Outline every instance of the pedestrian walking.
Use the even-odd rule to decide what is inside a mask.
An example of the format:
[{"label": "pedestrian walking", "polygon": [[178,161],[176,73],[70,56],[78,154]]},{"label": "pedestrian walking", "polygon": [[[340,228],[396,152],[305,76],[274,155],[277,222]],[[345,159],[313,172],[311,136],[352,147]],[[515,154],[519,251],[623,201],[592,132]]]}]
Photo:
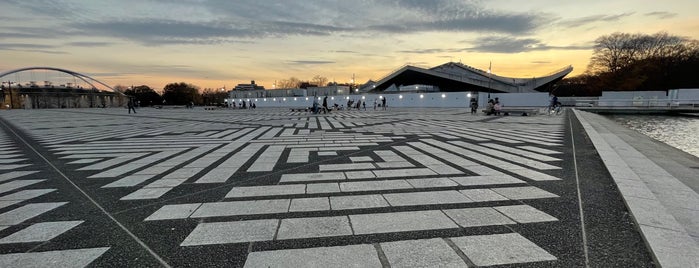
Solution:
[{"label": "pedestrian walking", "polygon": [[127,104],[128,111],[129,115],[133,109],[133,113],[136,114],[135,106],[133,98],[129,98],[129,100]]},{"label": "pedestrian walking", "polygon": [[471,114],[476,114],[477,112],[478,107],[478,103],[476,99],[477,98],[471,98],[470,102]]}]

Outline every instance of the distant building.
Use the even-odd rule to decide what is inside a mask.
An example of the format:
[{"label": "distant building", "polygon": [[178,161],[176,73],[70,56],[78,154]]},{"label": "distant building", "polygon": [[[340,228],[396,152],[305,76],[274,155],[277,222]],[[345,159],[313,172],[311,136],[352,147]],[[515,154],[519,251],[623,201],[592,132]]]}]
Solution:
[{"label": "distant building", "polygon": [[460,63],[450,62],[429,69],[407,65],[381,79],[374,83],[367,83],[362,87],[362,91],[377,92],[424,91],[428,92],[433,91],[449,92],[460,91],[487,92],[514,93],[539,92],[546,92],[555,82],[559,81],[573,70],[573,66],[567,66],[549,74],[530,78],[515,78],[496,75],[490,72],[478,69]]},{"label": "distant building", "polygon": [[239,84],[235,86],[233,90],[236,91],[244,91],[259,90],[263,90],[265,89],[264,86],[257,85],[253,79],[250,84]]}]

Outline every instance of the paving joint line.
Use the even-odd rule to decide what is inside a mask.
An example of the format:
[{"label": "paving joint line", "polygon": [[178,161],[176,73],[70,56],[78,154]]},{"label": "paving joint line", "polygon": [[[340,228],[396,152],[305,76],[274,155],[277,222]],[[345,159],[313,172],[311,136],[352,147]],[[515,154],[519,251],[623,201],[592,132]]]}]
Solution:
[{"label": "paving joint line", "polygon": [[580,218],[582,237],[583,249],[585,260],[585,267],[590,267],[588,248],[587,241],[586,228],[584,218],[584,214],[581,194],[580,187],[580,182],[578,169],[576,155],[576,151],[572,120],[571,118],[572,114],[568,113],[568,118],[570,129],[573,160],[576,182],[576,187],[578,203]]},{"label": "paving joint line", "polygon": [[442,238],[442,239],[459,257],[466,263],[467,267],[479,267],[473,263],[466,255],[452,240],[447,237],[446,238]]}]

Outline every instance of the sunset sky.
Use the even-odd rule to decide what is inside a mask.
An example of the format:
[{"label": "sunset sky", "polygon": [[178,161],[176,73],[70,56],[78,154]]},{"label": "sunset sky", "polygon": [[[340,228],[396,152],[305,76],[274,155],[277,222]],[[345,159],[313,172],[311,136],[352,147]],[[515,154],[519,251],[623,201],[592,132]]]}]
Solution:
[{"label": "sunset sky", "polygon": [[597,37],[615,32],[654,33],[662,31],[699,40],[699,0],[650,1],[592,0],[583,1],[551,0],[512,1],[506,0],[474,1],[439,0],[319,0],[287,1],[186,0],[182,1],[154,0],[98,1],[4,0],[0,3],[0,72],[28,66],[47,66],[63,68],[86,74],[110,85],[147,85],[159,90],[169,82],[186,82],[205,88],[229,88],[253,80],[269,89],[275,81],[295,77],[306,81],[319,74],[339,83],[348,82],[354,73],[357,83],[380,78],[406,64],[428,67],[454,60],[486,71],[491,61],[493,74],[520,77],[540,76],[572,64],[576,75],[584,72],[592,52],[591,46]]}]

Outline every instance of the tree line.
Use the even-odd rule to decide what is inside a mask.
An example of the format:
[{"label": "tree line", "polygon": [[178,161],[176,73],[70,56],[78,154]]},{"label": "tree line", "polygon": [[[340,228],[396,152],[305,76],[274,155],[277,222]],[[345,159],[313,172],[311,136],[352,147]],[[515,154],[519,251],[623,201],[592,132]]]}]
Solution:
[{"label": "tree line", "polygon": [[699,41],[663,32],[652,34],[633,34],[616,32],[612,34],[599,37],[594,41],[593,54],[584,74],[574,77],[563,79],[554,90],[558,96],[600,96],[602,91],[635,91],[664,90],[682,88],[694,88],[699,87],[699,76],[696,75],[696,71],[699,67]]},{"label": "tree line", "polygon": [[[228,91],[219,89],[206,88],[202,90],[197,86],[183,82],[167,84],[163,89],[161,95],[152,88],[146,85],[128,87],[121,85],[115,86],[115,90],[119,91],[134,98],[141,106],[166,105],[186,105],[192,103],[196,105],[219,105],[224,104],[224,100],[228,98]],[[291,77],[287,79],[280,80],[276,82],[276,88],[299,88],[305,86],[322,86],[331,85],[326,77],[318,75],[309,80],[301,80],[295,77]]]},{"label": "tree line", "polygon": [[184,82],[167,84],[163,89],[161,95],[152,88],[146,85],[135,86],[133,87],[115,86],[115,90],[122,92],[126,95],[130,96],[142,106],[169,105],[187,105],[193,103],[196,105],[221,105],[228,96],[228,92],[224,90],[218,90],[207,88],[200,92],[200,87]]}]

